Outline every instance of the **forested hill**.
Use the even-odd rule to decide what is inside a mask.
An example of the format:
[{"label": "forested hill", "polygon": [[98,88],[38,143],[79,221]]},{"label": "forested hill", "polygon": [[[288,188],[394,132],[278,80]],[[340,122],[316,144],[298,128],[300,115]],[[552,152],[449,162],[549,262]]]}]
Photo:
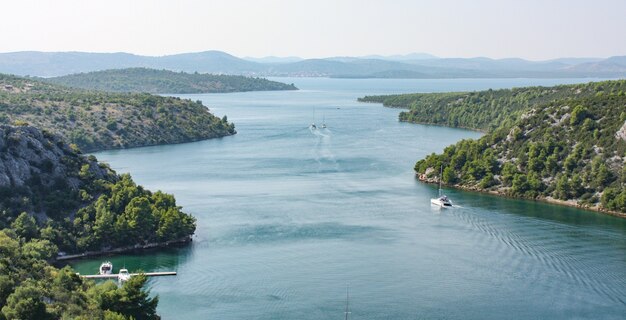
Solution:
[{"label": "forested hill", "polygon": [[[537,90],[557,93],[565,89],[572,94],[545,102],[532,103],[539,100],[527,99],[523,106],[511,108],[510,99],[502,99],[491,90],[472,94],[471,96],[484,98],[476,114],[493,106],[503,112],[519,114],[477,140],[465,140],[446,148],[442,154],[433,154],[416,163],[415,170],[422,180],[437,181],[440,165],[444,168],[442,179],[445,184],[475,190],[486,191],[517,197],[560,201],[595,209],[626,213],[626,172],[624,164],[626,159],[626,81],[609,81],[584,85],[543,88],[516,89],[509,92],[524,92],[528,94]],[[468,113],[477,102],[446,107],[453,113],[462,110]],[[482,114],[483,123],[494,124],[491,113]],[[415,104],[412,108],[433,110],[434,106]]]},{"label": "forested hill", "polygon": [[52,78],[42,79],[49,82],[77,88],[116,92],[135,92],[158,93],[188,94],[195,93],[216,93],[258,91],[289,90],[298,90],[293,84],[286,84],[261,78],[230,75],[223,75],[192,73],[177,72],[144,68],[130,68],[126,69],[116,69],[74,74]]},{"label": "forested hill", "polygon": [[626,81],[614,81],[547,87],[529,87],[471,92],[433,93],[402,94],[398,95],[366,96],[358,101],[383,103],[383,106],[410,109],[399,114],[400,121],[427,124],[431,124],[465,128],[484,131],[494,130],[507,122],[509,126],[526,110],[532,106],[566,98],[581,98],[593,96],[604,92],[613,93],[626,92]]},{"label": "forested hill", "polygon": [[159,192],[151,192],[135,184],[129,175],[118,175],[106,165],[98,162],[95,157],[81,155],[58,136],[27,126],[0,126],[0,319],[159,319],[156,310],[158,298],[152,298],[142,288],[146,281],[146,276],[133,277],[120,288],[112,281],[98,285],[82,279],[70,268],[56,269],[48,263],[55,259],[59,250],[74,253],[189,238],[195,232],[195,218],[181,211],[173,196]]},{"label": "forested hill", "polygon": [[69,88],[32,79],[0,74],[0,124],[29,124],[41,129],[60,134],[71,143],[75,144],[83,151],[92,151],[194,141],[231,135],[236,133],[233,124],[228,122],[225,116],[221,119],[211,114],[201,102],[169,97],[165,97],[143,93],[113,93]]},{"label": "forested hill", "polygon": [[144,243],[175,240],[192,235],[195,229],[195,219],[182,212],[172,196],[159,192],[153,193],[136,185],[128,175],[118,175],[105,164],[98,163],[95,157],[82,155],[58,136],[29,126],[0,126],[0,206],[0,229],[10,227],[20,236],[28,240],[35,238],[48,240],[64,252],[79,252],[119,247]]}]

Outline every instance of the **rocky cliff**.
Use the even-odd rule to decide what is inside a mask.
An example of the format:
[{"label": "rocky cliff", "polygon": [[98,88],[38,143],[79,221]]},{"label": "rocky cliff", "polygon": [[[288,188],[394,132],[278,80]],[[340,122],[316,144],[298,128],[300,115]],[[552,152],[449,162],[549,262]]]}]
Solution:
[{"label": "rocky cliff", "polygon": [[30,126],[0,126],[0,208],[13,216],[22,211],[39,214],[41,218],[47,217],[48,211],[57,208],[56,204],[69,206],[65,208],[71,210],[79,206],[81,201],[81,189],[83,198],[88,198],[84,186],[98,180],[113,182],[117,180],[117,176],[105,165],[99,165],[94,157],[81,156],[78,151],[72,148],[57,136]]}]

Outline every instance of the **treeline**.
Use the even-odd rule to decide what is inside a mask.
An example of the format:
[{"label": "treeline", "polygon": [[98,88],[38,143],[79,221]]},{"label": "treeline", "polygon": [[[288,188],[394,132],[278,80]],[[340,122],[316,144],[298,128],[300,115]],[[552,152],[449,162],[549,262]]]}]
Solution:
[{"label": "treeline", "polygon": [[69,253],[78,253],[90,250],[98,250],[158,242],[172,241],[191,236],[195,230],[195,219],[181,210],[173,196],[160,192],[153,193],[135,184],[129,174],[118,175],[106,165],[98,162],[94,156],[83,156],[66,144],[58,137],[31,127],[12,127],[2,126],[0,130],[0,146],[2,150],[0,170],[0,228],[11,228],[20,237],[28,241],[35,239],[47,240],[63,251]]},{"label": "treeline", "polygon": [[142,244],[190,238],[195,230],[195,219],[177,206],[174,197],[159,191],[153,193],[134,183],[129,175],[118,175],[106,165],[98,162],[94,156],[83,156],[76,148],[65,143],[59,136],[27,126],[0,126],[0,319],[160,319],[156,312],[159,297],[150,297],[150,292],[142,289],[147,280],[145,276],[134,276],[121,287],[111,281],[96,285],[93,281],[83,280],[70,268],[57,269],[50,264],[60,252],[79,253],[89,250],[105,250]]},{"label": "treeline", "polygon": [[582,98],[604,93],[608,90],[607,94],[618,94],[626,91],[626,83],[620,81],[610,83],[604,82],[546,87],[529,87],[471,92],[435,93],[426,93],[374,96],[365,96],[358,101],[383,103],[383,106],[410,109],[399,114],[400,121],[465,128],[489,132],[501,126],[510,126],[526,110],[533,106],[567,98]]},{"label": "treeline", "polygon": [[18,125],[27,124],[59,134],[82,150],[88,152],[100,150],[186,142],[232,135],[236,133],[233,124],[228,122],[226,116],[220,119],[212,114],[201,102],[171,97],[165,97],[143,93],[114,93],[73,89],[31,79],[0,74],[0,124]]},{"label": "treeline", "polygon": [[[530,198],[550,198],[573,201],[580,205],[600,208],[626,213],[626,171],[624,165],[626,154],[626,81],[608,81],[589,84],[540,89],[541,91],[572,92],[569,96],[542,103],[530,104],[519,108],[518,115],[503,123],[478,140],[465,140],[446,148],[442,154],[433,154],[416,163],[415,172],[423,178],[438,178],[440,165],[444,167],[442,179],[444,183],[475,190],[490,191],[515,197]],[[510,107],[499,107],[502,100],[493,101],[488,99],[482,103],[484,109],[495,104],[496,108],[511,111]],[[486,97],[491,96],[493,92],[486,91],[471,94]],[[510,92],[529,92],[539,89],[531,88],[526,91],[518,88]],[[492,123],[493,119],[486,116],[481,123]],[[459,109],[468,109],[469,105],[459,105]],[[412,110],[421,109],[421,105],[414,105]],[[426,104],[425,109],[434,108]]]},{"label": "treeline", "polygon": [[126,68],[75,74],[44,79],[49,82],[77,88],[115,92],[171,93],[176,94],[241,92],[252,91],[297,90],[293,84],[286,84],[261,78],[240,76],[177,72],[144,68]]},{"label": "treeline", "polygon": [[48,263],[56,254],[56,247],[49,240],[35,239],[27,239],[18,235],[15,230],[5,229],[0,231],[0,319],[40,320],[63,319],[104,319],[108,320],[137,319],[161,319],[156,313],[158,297],[151,297],[149,292],[142,289],[147,280],[144,275],[134,276],[119,288],[115,282],[110,281],[97,285],[92,281],[83,280],[69,267],[58,269]]}]

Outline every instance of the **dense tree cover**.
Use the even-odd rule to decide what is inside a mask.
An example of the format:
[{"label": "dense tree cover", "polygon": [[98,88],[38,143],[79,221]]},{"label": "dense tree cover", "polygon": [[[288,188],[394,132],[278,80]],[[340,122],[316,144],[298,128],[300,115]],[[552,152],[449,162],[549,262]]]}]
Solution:
[{"label": "dense tree cover", "polygon": [[75,74],[44,79],[46,81],[71,87],[116,92],[173,93],[177,94],[198,93],[215,93],[276,90],[298,90],[293,84],[286,84],[261,78],[255,78],[242,76],[176,72],[165,70],[159,70],[144,68],[130,68],[126,69],[116,69]]},{"label": "dense tree cover", "polygon": [[236,134],[233,124],[228,122],[225,117],[219,118],[210,113],[200,101],[194,101],[172,97],[165,97],[142,93],[113,93],[69,88],[32,79],[0,74],[0,124],[10,124],[17,125],[28,124],[60,135],[84,151],[91,151],[193,141]]},{"label": "dense tree cover", "polygon": [[47,262],[57,252],[55,247],[49,240],[33,239],[29,240],[8,229],[0,230],[0,319],[42,320],[55,319],[159,319],[156,311],[159,297],[151,297],[149,292],[142,289],[147,280],[144,275],[134,276],[119,288],[115,282],[110,281],[97,285],[92,281],[82,280],[69,266],[58,270]]},{"label": "dense tree cover", "polygon": [[0,127],[0,146],[3,151],[0,155],[0,228],[9,227],[24,240],[47,240],[62,251],[70,253],[129,246],[148,243],[171,241],[191,236],[195,230],[195,219],[181,210],[172,195],[159,192],[151,192],[135,184],[128,174],[118,175],[105,164],[98,163],[94,156],[84,156],[63,142],[58,136],[42,133],[31,127]]},{"label": "dense tree cover", "polygon": [[[504,123],[478,140],[465,140],[446,148],[442,154],[433,154],[416,163],[415,171],[424,178],[437,178],[440,166],[445,167],[442,179],[444,183],[477,190],[488,190],[517,197],[532,198],[551,198],[563,200],[572,200],[584,206],[593,206],[626,213],[626,172],[624,164],[626,157],[626,95],[624,91],[626,81],[610,81],[570,87],[585,90],[594,90],[595,94],[576,95],[540,104],[532,104],[524,108],[522,113],[513,120]],[[487,100],[482,103],[490,107],[493,101]],[[486,117],[484,123],[490,123],[490,119]]]},{"label": "dense tree cover", "polygon": [[626,81],[616,81],[546,87],[530,87],[472,92],[432,93],[426,93],[374,96],[367,96],[358,100],[364,102],[377,102],[389,107],[405,108],[410,110],[399,113],[399,120],[404,121],[418,123],[442,125],[487,131],[491,131],[503,125],[510,125],[526,110],[532,106],[566,98],[582,98],[592,96],[604,91],[608,94],[618,94],[626,91]]}]

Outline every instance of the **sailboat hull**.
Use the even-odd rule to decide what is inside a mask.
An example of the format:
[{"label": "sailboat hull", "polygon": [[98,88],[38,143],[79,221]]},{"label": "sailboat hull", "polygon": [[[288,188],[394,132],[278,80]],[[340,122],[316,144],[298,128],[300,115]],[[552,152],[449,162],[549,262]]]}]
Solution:
[{"label": "sailboat hull", "polygon": [[452,205],[451,201],[442,199],[440,198],[433,198],[435,199],[431,199],[431,204],[434,205],[439,206],[443,208],[447,208],[452,207]]}]

